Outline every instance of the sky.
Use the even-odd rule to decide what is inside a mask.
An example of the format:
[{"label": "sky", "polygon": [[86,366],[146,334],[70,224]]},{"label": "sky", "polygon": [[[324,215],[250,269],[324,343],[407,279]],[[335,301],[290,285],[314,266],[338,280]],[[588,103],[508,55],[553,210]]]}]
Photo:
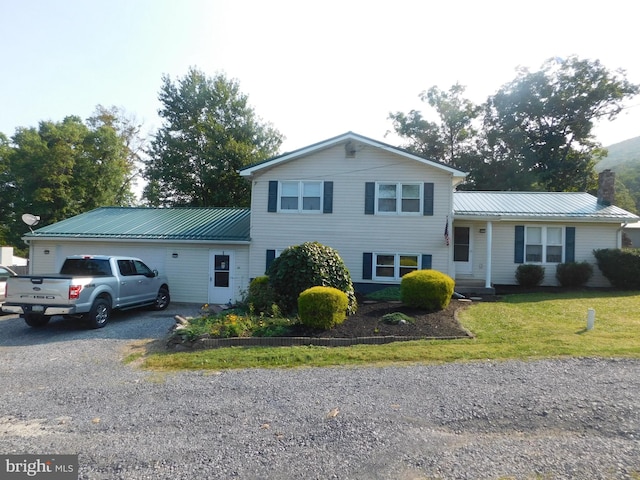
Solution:
[{"label": "sky", "polygon": [[[432,115],[418,95],[433,86],[445,90],[457,82],[466,86],[466,97],[479,104],[516,76],[519,65],[536,71],[548,58],[576,55],[583,59],[598,60],[610,70],[624,69],[630,82],[640,83],[640,57],[637,53],[637,18],[631,2],[616,0],[601,2],[562,0],[528,2],[489,0],[432,1],[419,0],[0,0],[0,131],[10,138],[18,127],[37,127],[42,120],[62,121],[69,114],[89,118],[98,105],[118,107],[142,125],[142,131],[149,139],[160,125],[158,95],[164,75],[177,82],[192,66],[212,77],[220,73],[237,81],[258,116],[286,136],[280,152],[294,150],[351,131],[394,145],[402,144],[393,134],[389,113],[416,109]],[[606,146],[640,135],[640,98],[636,96],[613,122],[604,121],[595,126],[596,139]]]}]

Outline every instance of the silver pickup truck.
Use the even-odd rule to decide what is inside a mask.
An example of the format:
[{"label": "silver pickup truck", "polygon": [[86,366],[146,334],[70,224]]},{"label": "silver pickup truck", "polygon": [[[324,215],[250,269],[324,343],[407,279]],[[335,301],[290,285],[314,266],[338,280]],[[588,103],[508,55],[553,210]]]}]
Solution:
[{"label": "silver pickup truck", "polygon": [[20,314],[31,328],[46,325],[53,315],[74,316],[82,316],[94,328],[100,328],[106,325],[114,308],[122,310],[146,306],[151,306],[157,310],[165,309],[169,305],[170,297],[167,278],[150,268],[137,258],[115,256],[77,255],[66,258],[59,274],[16,276],[8,278],[6,283],[5,302],[2,306],[2,312]]}]

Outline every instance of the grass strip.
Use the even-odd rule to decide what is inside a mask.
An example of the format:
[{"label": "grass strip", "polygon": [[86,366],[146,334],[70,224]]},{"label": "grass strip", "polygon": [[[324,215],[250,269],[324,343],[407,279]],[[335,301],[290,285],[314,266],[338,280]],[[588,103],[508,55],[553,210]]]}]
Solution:
[{"label": "grass strip", "polygon": [[[362,345],[347,347],[279,347],[225,348],[191,352],[169,353],[152,353],[145,356],[142,363],[145,368],[159,370],[265,368],[276,368],[381,365],[409,363],[427,364],[459,361],[525,359],[567,357],[615,357],[640,358],[640,292],[607,292],[587,290],[554,294],[541,293],[507,295],[499,302],[479,302],[460,312],[459,317],[462,325],[477,336],[473,340],[437,340],[393,343],[384,345]],[[596,311],[595,329],[587,330],[587,315],[589,307]]]}]

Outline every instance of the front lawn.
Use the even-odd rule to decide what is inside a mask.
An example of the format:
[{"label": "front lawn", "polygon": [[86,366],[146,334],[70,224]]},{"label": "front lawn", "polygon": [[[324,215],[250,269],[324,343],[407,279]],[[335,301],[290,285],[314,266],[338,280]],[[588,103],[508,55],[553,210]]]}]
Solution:
[{"label": "front lawn", "polygon": [[[456,361],[548,358],[565,356],[588,357],[621,357],[640,358],[640,292],[618,292],[580,291],[557,294],[540,293],[507,295],[499,302],[478,302],[460,312],[459,317],[463,326],[476,335],[476,339],[399,342],[383,345],[364,345],[348,347],[281,347],[225,348],[183,353],[152,353],[144,358],[143,364],[146,368],[167,370],[182,369],[272,368],[281,367],[355,365],[382,365],[396,363],[436,363]],[[596,309],[595,329],[586,330],[588,308]]]}]

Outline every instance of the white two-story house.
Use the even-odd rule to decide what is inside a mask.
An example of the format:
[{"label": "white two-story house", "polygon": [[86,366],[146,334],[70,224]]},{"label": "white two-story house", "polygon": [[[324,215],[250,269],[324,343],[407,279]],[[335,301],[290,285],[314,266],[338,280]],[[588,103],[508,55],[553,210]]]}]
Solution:
[{"label": "white two-story house", "polygon": [[[431,161],[377,141],[350,132],[243,169],[241,174],[252,180],[250,277],[262,275],[272,259],[288,246],[308,241],[318,241],[336,249],[344,260],[359,291],[366,292],[387,284],[397,284],[403,275],[415,269],[432,268],[446,273],[455,279],[458,290],[488,291],[495,284],[515,284],[515,270],[521,263],[535,263],[546,267],[545,285],[556,285],[555,266],[559,263],[577,261],[595,262],[592,252],[598,248],[618,248],[621,244],[621,232],[624,224],[638,221],[637,216],[586,193],[512,192],[474,192],[456,191],[456,187],[464,181],[466,174],[441,163]],[[607,285],[596,267],[592,285]]]},{"label": "white two-story house", "polygon": [[382,284],[399,282],[403,275],[413,270],[431,268],[448,273],[453,272],[451,239],[447,242],[445,232],[452,237],[453,193],[455,186],[464,180],[466,174],[448,166],[422,158],[352,133],[348,133],[246,168],[240,173],[252,181],[250,277],[263,275],[270,262],[286,247],[309,241],[316,241],[336,249],[343,259],[358,290],[366,292]]}]

